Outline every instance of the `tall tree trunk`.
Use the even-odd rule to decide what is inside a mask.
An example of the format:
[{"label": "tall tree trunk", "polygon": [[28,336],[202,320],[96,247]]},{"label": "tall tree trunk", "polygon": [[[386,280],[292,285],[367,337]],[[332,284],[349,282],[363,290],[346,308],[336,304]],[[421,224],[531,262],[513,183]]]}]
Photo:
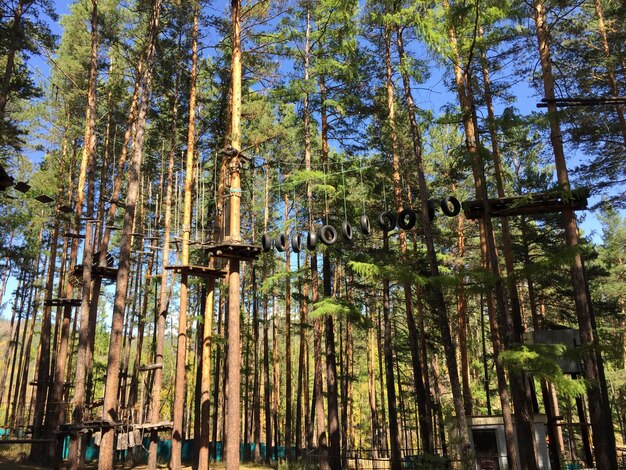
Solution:
[{"label": "tall tree trunk", "polygon": [[[58,425],[65,421],[65,408],[62,403],[65,389],[66,375],[66,367],[72,369],[67,363],[71,317],[71,309],[70,305],[64,305],[60,328],[61,332],[56,356],[54,372],[54,379],[50,389],[47,406],[51,410],[49,420],[46,420],[45,437],[53,438]],[[78,238],[72,238],[70,249],[69,260],[67,256],[68,239],[66,237],[63,246],[60,277],[61,281],[58,289],[59,297],[70,298],[73,289],[71,283],[65,281],[66,264],[69,264],[69,270],[73,269],[76,259],[78,247]],[[49,460],[57,469],[62,463],[62,447],[63,439],[58,439],[48,447]],[[73,184],[72,172],[69,170],[68,189],[67,194],[69,204],[72,200]],[[54,274],[49,272],[49,282],[47,288],[46,298],[52,299],[52,285]]]},{"label": "tall tree trunk", "polygon": [[[262,298],[263,320],[263,371],[264,393],[265,434],[266,443],[265,460],[267,464],[271,463],[272,432],[271,419],[271,406],[269,370],[269,342],[268,335],[269,331],[268,308],[268,293],[263,291]],[[270,184],[269,165],[265,164],[265,171],[264,198],[264,233],[268,231],[270,196]],[[266,279],[268,275],[268,260],[265,256],[263,259],[262,271],[263,279]]]},{"label": "tall tree trunk", "polygon": [[[329,459],[331,470],[339,470],[341,466],[341,439],[340,435],[336,356],[334,334],[334,323],[332,315],[326,315],[324,321],[325,325],[326,357],[326,372],[327,386]],[[329,124],[328,119],[326,101],[327,92],[325,78],[322,74],[319,78],[319,84],[321,104],[320,114],[321,118],[321,140],[322,150],[321,155],[324,174],[328,174],[328,158],[330,149],[328,139]],[[327,249],[323,254],[323,282],[324,296],[327,300],[332,296],[330,255]],[[329,211],[328,205],[325,209],[325,215],[328,219]]]},{"label": "tall tree trunk", "polygon": [[[309,427],[307,431],[307,448],[312,448],[315,444],[320,445],[322,435],[325,431],[323,399],[322,368],[321,340],[322,334],[322,322],[321,318],[314,318],[314,378]],[[304,106],[303,115],[305,166],[306,171],[311,171],[311,121],[310,94],[305,90],[304,97]],[[310,257],[311,281],[311,305],[319,301],[319,279],[317,254],[313,253]],[[311,49],[310,36],[311,24],[310,11],[307,4],[305,52],[304,57],[304,79],[306,83],[310,78],[310,63]],[[307,182],[307,205],[309,233],[315,233],[315,229],[313,213],[313,193],[311,184]]]},{"label": "tall tree trunk", "polygon": [[[601,0],[594,0],[594,6],[598,22],[598,28],[602,41],[603,52],[610,63],[611,57],[611,53],[604,18],[604,12]],[[620,96],[618,84],[615,75],[614,67],[609,63],[607,66],[607,74],[611,91],[613,97],[618,97]],[[626,146],[626,121],[622,105],[616,104],[615,109],[618,119],[624,143]]]},{"label": "tall tree trunk", "polygon": [[[97,0],[92,0],[91,28],[90,72],[84,143],[84,147],[77,191],[76,218],[76,227],[80,227],[81,223],[79,212],[82,216],[82,210],[77,209],[83,202],[83,187],[87,178],[87,206],[86,215],[88,219],[93,218],[93,174],[96,150],[96,94],[98,39],[98,5]],[[76,367],[74,394],[72,406],[72,423],[76,425],[82,423],[83,419],[86,393],[87,359],[87,349],[89,345],[89,335],[90,325],[89,318],[92,290],[92,278],[93,246],[95,231],[95,222],[87,220],[83,250],[82,297],[81,301],[79,339]],[[68,467],[73,470],[84,466],[84,450],[87,434],[81,434],[77,436],[71,436],[70,452],[68,459]]]},{"label": "tall tree trunk", "polygon": [[[417,394],[417,403],[419,414],[420,435],[422,446],[425,452],[430,453],[434,452],[432,421],[432,413],[429,394],[424,384],[423,377],[428,370],[422,370],[420,359],[418,336],[410,293],[410,286],[406,285],[405,290],[405,299],[413,368],[414,382]],[[421,134],[415,116],[415,109],[408,72],[404,65],[406,60],[402,35],[400,30],[397,30],[397,45],[400,58],[400,67],[403,83],[405,98],[407,103],[412,140],[414,156],[418,170],[418,178],[423,177],[423,172],[421,158],[422,153]],[[386,43],[388,102],[393,102],[393,91],[391,61],[391,31],[387,31]],[[394,156],[394,189],[399,183],[399,159]],[[420,198],[424,200],[428,198],[427,191],[425,194],[420,193]],[[396,202],[399,198],[399,192],[396,188]],[[403,247],[406,253],[406,240],[405,238]],[[397,205],[398,212],[402,209]],[[400,235],[406,237],[403,231]],[[390,107],[390,117],[392,112]]]},{"label": "tall tree trunk", "polygon": [[[459,335],[458,339],[459,344],[461,367],[461,372],[465,413],[470,417],[473,413],[473,403],[470,382],[470,378],[468,350],[467,335],[468,329],[467,302],[463,280],[457,291],[457,308]],[[465,237],[464,233],[465,219],[462,215],[458,215],[456,223],[457,241],[457,254],[460,260],[463,260],[465,255]]]},{"label": "tall tree trunk", "polygon": [[20,343],[20,334],[22,331],[21,325],[24,318],[24,313],[27,309],[27,299],[29,296],[29,284],[31,284],[27,271],[23,269],[20,276],[22,282],[18,281],[19,290],[16,288],[14,304],[14,309],[16,310],[17,322],[12,339],[10,339],[11,355],[12,355],[9,379],[9,384],[7,392],[6,405],[3,424],[5,428],[9,428],[9,415],[14,398],[13,390],[18,354],[18,346]]},{"label": "tall tree trunk", "polygon": [[[509,377],[515,410],[517,437],[524,444],[519,446],[521,468],[531,470],[537,467],[537,451],[535,445],[533,419],[534,414],[530,386],[531,377],[526,373],[510,371]],[[523,341],[523,325],[515,271],[511,234],[507,217],[501,217],[501,225],[503,248],[507,278],[507,285],[509,294],[511,322],[507,321],[512,327],[507,335],[509,344],[515,343],[520,345]],[[488,111],[488,125],[492,148],[492,154],[498,197],[505,197],[504,183],[502,173],[502,165],[499,147],[486,54],[484,47],[481,51],[481,63],[483,75],[485,103]],[[489,225],[488,221],[484,222]]]},{"label": "tall tree trunk", "polygon": [[[130,265],[131,245],[135,211],[138,198],[146,123],[146,116],[148,108],[152,75],[152,64],[156,47],[156,41],[158,33],[160,11],[162,0],[155,0],[150,14],[147,49],[145,62],[146,66],[143,81],[143,88],[139,102],[138,113],[133,150],[130,163],[126,201],[126,213],[124,217],[120,247],[119,263],[112,318],[111,335],[109,350],[103,412],[103,420],[112,424],[118,421],[117,406],[117,398],[119,386],[120,351]],[[111,470],[113,466],[115,428],[104,428],[102,434],[98,467],[101,470]]]},{"label": "tall tree trunk", "polygon": [[370,324],[367,331],[366,341],[367,361],[368,385],[368,399],[370,411],[370,423],[372,460],[376,462],[379,457],[378,451],[380,447],[380,437],[379,439],[380,426],[378,420],[378,415],[376,399],[375,354],[377,349],[375,339],[375,324],[374,319],[375,301],[369,307],[369,312]]},{"label": "tall tree trunk", "polygon": [[278,354],[278,350],[277,315],[277,305],[276,298],[273,296],[272,303],[272,388],[271,396],[272,398],[272,418],[274,434],[274,444],[272,449],[274,454],[274,459],[277,463],[279,460],[280,434],[279,410],[280,390],[280,370]]},{"label": "tall tree trunk", "polygon": [[198,455],[198,470],[207,470],[209,467],[209,453],[210,401],[211,377],[211,349],[213,334],[213,323],[215,282],[215,278],[209,278],[207,284],[203,326],[202,355],[202,366],[200,396],[200,447]]},{"label": "tall tree trunk", "polygon": [[[199,5],[195,2],[193,3],[194,13],[192,36],[192,55],[187,142],[183,212],[181,265],[185,266],[189,265],[189,246],[192,218],[192,201],[194,182],[194,175],[196,164],[195,160],[196,90],[198,54],[198,25]],[[172,444],[170,460],[170,470],[177,470],[181,467],[182,453],[182,444],[184,436],[183,421],[186,380],[187,332],[188,274],[182,272],[179,299],[180,308],[177,343],[173,412]]]},{"label": "tall tree trunk", "polygon": [[253,330],[254,356],[253,360],[254,366],[252,415],[253,427],[253,441],[254,445],[253,460],[258,464],[261,460],[261,392],[260,388],[261,386],[259,348],[260,333],[259,330],[259,320],[256,271],[254,264],[252,267],[252,297]]},{"label": "tall tree trunk", "polygon": [[[617,460],[613,425],[603,364],[595,333],[595,319],[593,314],[591,300],[588,292],[582,257],[578,248],[578,227],[572,207],[563,207],[562,214],[567,246],[575,250],[574,257],[570,269],[582,346],[589,348],[583,359],[585,373],[590,385],[587,391],[597,468],[617,469]],[[551,132],[551,140],[555,161],[557,180],[561,190],[566,193],[571,190],[563,145],[559,119],[554,100],[555,96],[545,6],[542,0],[535,0],[533,8],[545,96],[548,100],[548,116]]]},{"label": "tall tree trunk", "polygon": [[[388,410],[388,416],[391,457],[390,465],[392,470],[398,470],[402,468],[402,460],[399,437],[399,432],[397,411],[395,383],[393,365],[393,354],[391,316],[390,289],[390,284],[388,279],[383,279],[383,316],[384,332],[383,347],[385,367],[386,386]],[[388,250],[388,239],[386,234],[384,234],[384,248]]]},{"label": "tall tree trunk", "polygon": [[[172,118],[170,146],[168,156],[163,224],[163,251],[160,269],[161,275],[155,333],[155,364],[161,364],[155,370],[152,384],[151,393],[149,422],[156,423],[160,420],[161,399],[164,359],[164,348],[166,319],[168,312],[168,282],[169,274],[165,267],[169,265],[172,210],[173,188],[174,159],[178,142],[177,124],[178,110],[178,94],[180,82],[180,74],[177,69],[171,107]],[[157,430],[153,430],[150,434],[150,442],[148,458],[148,469],[153,470],[157,469],[157,456],[159,436]]]},{"label": "tall tree trunk", "polygon": [[[485,178],[484,163],[479,151],[477,129],[475,121],[473,95],[467,70],[461,67],[461,59],[457,43],[456,30],[452,26],[448,31],[450,42],[453,48],[455,80],[461,109],[463,114],[463,124],[465,132],[465,145],[471,159],[476,196],[482,203],[483,214],[479,222],[481,246],[484,268],[491,271],[497,278],[495,285],[487,294],[494,347],[494,354],[497,368],[503,367],[499,354],[504,349],[497,334],[504,329],[505,338],[511,337],[508,333],[512,331],[511,317],[508,313],[502,280],[500,276],[500,267],[498,263]],[[504,372],[498,370],[498,384],[501,400],[506,439],[508,463],[511,468],[524,468],[533,469],[537,467],[532,430],[532,419],[529,423],[523,407],[515,410],[521,414],[517,421],[518,438],[516,447],[513,435],[513,423],[510,409],[508,405],[508,393]],[[512,393],[516,402],[522,404],[524,395],[519,373],[511,373]],[[496,295],[497,317],[493,322],[495,307],[492,301],[494,290]],[[497,329],[493,328],[498,322]],[[520,459],[519,454],[525,457]]]},{"label": "tall tree trunk", "polygon": [[[7,103],[8,103],[11,90],[11,82],[15,66],[15,59],[20,42],[16,40],[7,41],[8,48],[6,55],[5,67],[0,90],[0,122],[3,122],[5,119]],[[12,19],[8,33],[6,38],[16,38],[24,35],[20,31],[22,28],[22,19],[25,9],[31,6],[34,0],[18,0]]]},{"label": "tall tree trunk", "polygon": [[[296,420],[295,431],[296,435],[295,440],[296,454],[296,458],[300,457],[303,446],[303,430],[306,430],[308,421],[305,415],[308,402],[308,376],[306,368],[306,362],[308,354],[308,340],[306,331],[306,327],[308,320],[308,307],[307,303],[308,293],[308,285],[301,279],[298,284],[302,297],[299,302],[299,314],[300,318],[298,372],[296,399]],[[298,272],[300,269],[300,259],[298,256]]]},{"label": "tall tree trunk", "polygon": [[[292,446],[292,374],[291,351],[291,291],[290,268],[291,259],[290,254],[290,244],[287,242],[285,252],[285,269],[286,273],[285,286],[285,419],[284,438],[286,457],[287,461],[292,461],[292,456],[291,448]],[[286,224],[289,219],[289,199],[286,192],[284,195],[284,213]],[[285,225],[286,239],[289,240],[289,225]]]},{"label": "tall tree trunk", "polygon": [[270,384],[269,359],[269,329],[268,306],[267,294],[264,294],[263,301],[263,318],[264,322],[263,333],[263,363],[264,385],[264,400],[265,422],[265,462],[269,465],[272,459],[272,414],[271,399]]},{"label": "tall tree trunk", "polygon": [[[212,447],[211,451],[213,460],[217,460],[218,423],[219,419],[220,401],[220,384],[221,348],[218,343],[215,356],[215,365],[213,397],[214,411],[212,419]],[[222,334],[222,313],[225,309],[223,307],[226,301],[223,287],[220,287],[220,302],[218,307],[217,330],[218,336]]]},{"label": "tall tree trunk", "polygon": [[[224,458],[227,470],[239,469],[240,418],[240,385],[241,349],[240,326],[240,258],[231,258],[228,277],[229,288],[228,295],[229,304],[227,341],[228,347],[226,383],[226,426],[228,437],[225,446]],[[241,46],[241,0],[231,0],[232,26],[231,90],[230,125],[229,139],[227,141],[230,146],[228,165],[230,173],[230,231],[230,242],[241,243],[241,216],[240,212],[241,192],[241,184],[240,180],[242,164],[240,152],[241,148],[241,103],[242,99]]]}]

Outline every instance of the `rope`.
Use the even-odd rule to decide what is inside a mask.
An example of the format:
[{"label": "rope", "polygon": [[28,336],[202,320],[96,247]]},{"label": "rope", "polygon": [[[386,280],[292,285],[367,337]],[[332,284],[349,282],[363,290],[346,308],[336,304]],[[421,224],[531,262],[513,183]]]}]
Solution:
[{"label": "rope", "polygon": [[[364,188],[363,173],[362,158],[359,158],[359,167],[360,179],[362,187]],[[362,214],[365,214],[365,198],[362,198]]]},{"label": "rope", "polygon": [[386,212],[387,210],[386,191],[386,188],[384,178],[383,180],[383,196],[384,208]]},{"label": "rope", "polygon": [[346,199],[345,182],[345,178],[343,168],[343,160],[341,163],[341,175],[342,179],[343,195],[344,215],[344,219],[347,220],[347,206]]},{"label": "rope", "polygon": [[324,191],[325,209],[325,213],[326,225],[328,225],[328,220],[329,208],[327,196],[326,176],[326,169],[324,166]]}]

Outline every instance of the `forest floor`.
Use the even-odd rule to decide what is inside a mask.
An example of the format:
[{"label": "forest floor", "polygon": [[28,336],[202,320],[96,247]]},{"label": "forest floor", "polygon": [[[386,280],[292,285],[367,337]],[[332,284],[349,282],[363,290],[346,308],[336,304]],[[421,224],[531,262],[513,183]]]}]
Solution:
[{"label": "forest floor", "polygon": [[[41,466],[26,462],[18,463],[14,457],[8,457],[0,455],[0,470],[41,470],[51,468],[49,467]],[[255,470],[267,470],[275,467],[246,463],[240,465],[240,468]],[[147,465],[138,465],[133,467],[120,463],[115,467],[121,470],[123,469],[144,470],[148,469]],[[211,462],[210,469],[224,469],[225,467],[223,463],[215,463]],[[89,470],[97,468],[97,462],[93,462],[85,466]],[[191,470],[192,466],[182,466],[183,470]],[[159,465],[159,468],[167,468],[167,464]]]}]

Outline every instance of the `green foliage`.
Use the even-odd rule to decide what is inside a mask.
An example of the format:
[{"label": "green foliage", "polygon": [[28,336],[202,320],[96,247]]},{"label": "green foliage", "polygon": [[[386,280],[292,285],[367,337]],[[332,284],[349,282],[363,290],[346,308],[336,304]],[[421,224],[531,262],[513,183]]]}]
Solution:
[{"label": "green foliage", "polygon": [[342,316],[349,317],[358,315],[359,313],[354,304],[345,300],[339,300],[331,298],[327,298],[312,305],[311,304],[310,319],[321,318],[328,315],[336,317]]},{"label": "green foliage", "polygon": [[535,378],[544,379],[554,384],[562,395],[572,397],[582,396],[586,390],[586,382],[583,378],[574,379],[564,374],[558,363],[558,359],[568,357],[568,349],[565,345],[559,344],[554,345],[548,344],[534,344],[532,345],[523,345],[503,351],[500,355],[503,362],[508,368],[512,370],[531,373]]}]

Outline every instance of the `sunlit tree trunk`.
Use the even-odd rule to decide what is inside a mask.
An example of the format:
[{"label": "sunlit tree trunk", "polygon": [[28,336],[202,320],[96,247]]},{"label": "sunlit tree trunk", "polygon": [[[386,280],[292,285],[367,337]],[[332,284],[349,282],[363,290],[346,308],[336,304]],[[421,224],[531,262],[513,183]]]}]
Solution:
[{"label": "sunlit tree trunk", "polygon": [[[328,425],[329,459],[331,470],[339,470],[341,466],[341,443],[339,419],[338,387],[334,331],[334,323],[332,315],[326,315],[324,321],[325,325],[327,398]],[[327,92],[325,78],[322,74],[319,79],[321,106],[320,114],[321,120],[321,140],[322,148],[321,157],[324,168],[324,173],[328,174],[328,158],[330,149],[328,139],[329,124],[328,119],[326,101]],[[324,297],[328,299],[332,296],[330,254],[327,249],[323,254],[323,283]],[[325,207],[327,217],[329,208]]]},{"label": "sunlit tree trunk", "polygon": [[[589,413],[591,422],[597,468],[617,469],[617,462],[614,431],[601,353],[598,348],[592,348],[582,357],[586,377],[589,381],[588,393]],[[558,114],[554,101],[555,95],[549,44],[549,34],[544,3],[540,0],[534,0],[533,9],[545,97],[548,101],[548,116],[551,132],[550,137],[555,158],[556,174],[559,187],[566,193],[571,190]],[[574,256],[570,269],[574,293],[576,310],[583,348],[597,346],[594,318],[584,270],[583,260],[579,250],[578,227],[572,208],[565,206],[562,210],[563,222],[567,246],[575,250]]]},{"label": "sunlit tree trunk", "polygon": [[[161,280],[159,288],[158,307],[155,332],[155,364],[161,365],[155,369],[152,385],[149,415],[149,422],[156,423],[160,421],[161,396],[163,373],[163,366],[166,318],[168,313],[168,287],[169,271],[164,268],[169,265],[172,210],[173,186],[174,160],[178,142],[177,124],[178,110],[178,97],[180,74],[176,71],[175,85],[173,90],[171,110],[172,114],[171,135],[170,147],[168,152],[166,181],[165,186],[165,202],[163,210],[163,243],[162,256],[160,268]],[[148,466],[149,470],[155,470],[157,466],[158,430],[153,430],[150,434],[150,441],[148,459]]]},{"label": "sunlit tree trunk", "polygon": [[[179,300],[180,309],[178,330],[173,410],[172,447],[170,459],[170,470],[176,470],[181,467],[182,453],[182,442],[184,438],[183,420],[185,399],[186,375],[187,340],[188,277],[186,273],[182,273]],[[193,3],[194,13],[192,39],[192,55],[187,142],[182,230],[182,244],[181,263],[183,267],[189,265],[189,246],[192,218],[192,201],[195,169],[196,165],[195,160],[196,92],[197,69],[198,25],[199,5],[195,2]]]},{"label": "sunlit tree trunk", "polygon": [[[532,378],[526,373],[511,371],[508,376],[511,383],[511,393],[515,407],[516,427],[518,439],[531,441],[519,446],[521,469],[535,469],[537,464],[533,465],[537,458],[537,452],[535,446],[533,423],[534,415],[530,385]],[[512,240],[508,217],[500,217],[503,249],[507,277],[506,277],[509,296],[511,321],[507,335],[509,344],[521,344],[523,340],[523,331],[522,316],[516,278]],[[481,53],[481,64],[483,76],[484,98],[488,113],[488,126],[492,149],[492,154],[498,197],[505,197],[505,192],[500,151],[496,125],[486,53],[482,48]]]},{"label": "sunlit tree trunk", "polygon": [[[156,0],[151,9],[148,34],[148,42],[145,62],[146,66],[143,81],[143,88],[139,102],[136,128],[132,154],[130,162],[126,200],[126,213],[124,217],[120,246],[119,263],[114,301],[105,390],[103,412],[103,420],[110,423],[118,422],[117,405],[117,400],[119,385],[119,377],[121,340],[130,266],[131,244],[134,219],[139,193],[139,189],[147,113],[149,101],[152,75],[152,64],[156,47],[156,40],[158,32],[161,4],[161,0]],[[109,470],[113,469],[114,445],[114,428],[103,428],[98,465],[99,470]]]}]

